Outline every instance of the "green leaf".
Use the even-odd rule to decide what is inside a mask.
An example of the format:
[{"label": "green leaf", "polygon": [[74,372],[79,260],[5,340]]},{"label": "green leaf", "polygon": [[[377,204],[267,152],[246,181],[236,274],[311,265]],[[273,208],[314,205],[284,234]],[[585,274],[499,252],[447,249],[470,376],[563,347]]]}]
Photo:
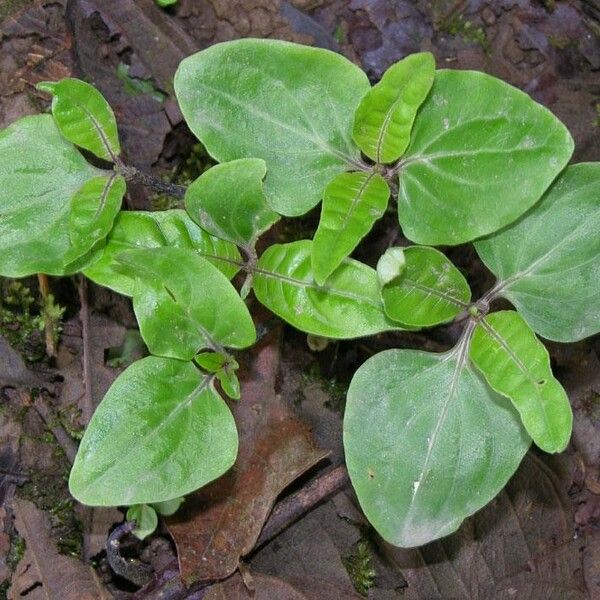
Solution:
[{"label": "green leaf", "polygon": [[600,332],[600,212],[600,163],[583,163],[567,167],[540,202],[513,225],[475,244],[476,250],[486,265],[499,279],[495,292],[509,300],[537,333],[548,339],[563,342],[577,341]]},{"label": "green leaf", "polygon": [[431,53],[425,52],[411,55],[393,65],[385,72],[380,81],[362,99],[355,114],[353,138],[363,152],[376,163],[390,163],[396,161],[404,152],[409,144],[411,131],[417,111],[427,96],[434,81],[435,67],[435,59]]},{"label": "green leaf", "polygon": [[241,260],[239,253],[233,244],[213,237],[196,225],[182,209],[154,212],[121,212],[117,217],[113,228],[107,239],[106,245],[95,253],[95,262],[83,271],[88,278],[123,295],[132,296],[134,292],[135,279],[120,271],[115,257],[125,250],[140,248],[176,247],[192,250],[208,260],[230,279],[239,271],[239,266],[235,263]]},{"label": "green leaf", "polygon": [[320,222],[313,241],[312,262],[316,283],[323,284],[329,276],[356,247],[360,241],[371,229],[373,225],[384,213],[387,207],[390,191],[386,181],[377,173],[353,172],[339,174],[325,188]]},{"label": "green leaf", "polygon": [[176,4],[178,0],[156,0],[157,5],[163,8],[164,8],[175,5]]},{"label": "green leaf", "polygon": [[379,259],[376,268],[378,278],[381,288],[398,277],[403,271],[406,264],[406,260],[403,247],[389,247],[386,251]]},{"label": "green leaf", "polygon": [[253,344],[256,338],[256,331],[247,307],[225,275],[205,259],[186,249],[165,247],[161,248],[129,250],[118,255],[115,259],[123,265],[127,274],[137,279],[133,299],[134,310],[140,326],[140,331],[150,351],[154,355],[190,360],[202,349],[220,350],[221,346],[236,348],[244,348]]},{"label": "green leaf", "polygon": [[214,45],[182,61],[175,77],[176,95],[187,124],[215,159],[222,162],[243,158],[261,158],[266,161],[268,171],[265,183],[265,192],[270,206],[278,213],[289,216],[296,216],[304,213],[320,202],[325,185],[336,175],[357,165],[361,154],[351,140],[352,118],[361,98],[369,89],[368,78],[359,68],[340,55],[329,51],[276,40],[243,39]]},{"label": "green leaf", "polygon": [[154,508],[145,504],[136,504],[136,505],[129,507],[126,514],[126,521],[135,521],[136,527],[132,532],[138,539],[143,540],[154,532],[158,525],[158,519],[157,514]]},{"label": "green leaf", "polygon": [[266,172],[266,163],[260,159],[241,159],[215,166],[204,173],[187,188],[185,199],[186,210],[192,219],[206,231],[216,237],[230,241],[242,247],[253,248],[257,238],[279,220],[279,216],[267,206],[263,190],[263,182]]},{"label": "green leaf", "polygon": [[240,400],[240,385],[236,373],[239,365],[235,359],[230,355],[217,352],[205,352],[197,355],[194,359],[199,366],[208,372],[215,373],[220,383],[224,393],[230,398],[236,400]]},{"label": "green leaf", "polygon": [[[409,327],[428,327],[449,321],[468,308],[471,297],[469,285],[461,273],[444,254],[433,248],[420,246],[403,248],[404,263],[398,276],[383,285],[381,292],[385,311],[388,317]],[[390,253],[397,253],[398,248],[390,248],[381,258],[377,269],[379,274],[390,261],[385,257]]]},{"label": "green leaf", "polygon": [[346,462],[352,483],[365,515],[381,536],[390,543],[403,547],[419,546],[454,532],[464,519],[488,503],[504,486],[519,464],[531,443],[517,414],[508,400],[492,391],[467,361],[467,337],[453,350],[443,355],[411,350],[387,350],[372,357],[356,372],[349,388],[344,417],[344,443]]},{"label": "green leaf", "polygon": [[53,95],[52,108],[53,116],[62,135],[71,142],[91,152],[102,159],[114,162],[115,158],[120,154],[120,147],[117,126],[114,114],[109,104],[98,90],[93,86],[81,80],[69,78],[56,82],[42,82],[37,85],[38,89]]},{"label": "green leaf", "polygon": [[178,510],[185,500],[184,496],[171,499],[161,502],[153,503],[152,506],[156,511],[156,512],[162,516],[172,516]]},{"label": "green leaf", "polygon": [[475,329],[470,350],[470,357],[482,373],[491,387],[511,400],[519,412],[525,428],[536,444],[545,452],[559,452],[565,449],[570,439],[573,418],[570,404],[565,391],[552,374],[548,352],[519,314],[513,311],[500,311],[488,315],[481,320]]},{"label": "green leaf", "polygon": [[330,277],[324,286],[316,285],[311,265],[311,254],[312,244],[309,239],[291,243],[273,245],[260,257],[254,279],[254,289],[257,299],[273,312],[298,329],[312,334],[335,339],[353,338],[401,328],[386,318],[380,296],[376,272],[370,267],[352,259],[346,259]]},{"label": "green leaf", "polygon": [[88,179],[99,176],[104,173],[88,164],[76,148],[62,138],[50,114],[24,117],[0,132],[0,274],[9,277],[21,277],[37,273],[46,273],[50,275],[62,275],[70,271],[64,266],[65,254],[82,256],[90,250],[95,240],[81,239],[74,245],[69,235],[69,219],[72,197]]},{"label": "green leaf", "polygon": [[238,439],[233,415],[214,389],[211,376],[201,373],[192,363],[157,357],[147,357],[133,364],[117,378],[95,412],[84,434],[70,475],[69,488],[74,497],[84,504],[96,506],[114,506],[162,502],[185,495],[217,478],[231,467],[235,460],[238,447]]},{"label": "green leaf", "polygon": [[95,243],[105,238],[111,230],[115,219],[121,207],[121,203],[126,190],[126,183],[123,177],[114,173],[97,177],[87,181],[71,200],[71,207],[68,224],[70,237],[74,248],[65,255],[65,266],[80,257],[80,253],[75,250],[90,242]]},{"label": "green leaf", "polygon": [[400,164],[398,206],[400,223],[406,236],[414,242],[433,245],[462,243],[490,233],[512,222],[536,202],[568,162],[573,150],[573,141],[566,128],[555,116],[524,93],[498,79],[480,72],[438,70],[431,93],[423,104],[415,121],[409,146]]}]

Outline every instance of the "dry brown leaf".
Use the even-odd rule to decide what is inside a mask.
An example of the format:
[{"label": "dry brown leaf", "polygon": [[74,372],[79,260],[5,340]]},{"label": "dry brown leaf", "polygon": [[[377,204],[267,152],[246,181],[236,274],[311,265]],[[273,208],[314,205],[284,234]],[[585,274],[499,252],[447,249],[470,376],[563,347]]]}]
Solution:
[{"label": "dry brown leaf", "polygon": [[328,454],[315,448],[309,429],[293,415],[287,402],[276,394],[274,389],[279,361],[279,336],[270,334],[252,349],[252,363],[248,373],[241,376],[242,400],[234,405],[233,410],[240,436],[240,448],[236,464],[225,476],[189,497],[180,511],[168,521],[168,527],[176,542],[182,577],[186,583],[224,579],[237,569],[240,557],[246,555],[253,547],[278,495],[294,480]]},{"label": "dry brown leaf", "polygon": [[15,498],[13,505],[16,529],[26,542],[26,551],[16,568],[7,595],[8,600],[17,600],[25,596],[30,600],[108,600],[112,597],[99,581],[91,567],[74,558],[59,554],[55,544],[51,538],[44,513],[36,508],[34,504],[26,500]]},{"label": "dry brown leaf", "polygon": [[246,572],[244,578],[237,572],[226,580],[210,587],[202,600],[307,600],[305,596],[288,583],[280,579],[263,574]]}]

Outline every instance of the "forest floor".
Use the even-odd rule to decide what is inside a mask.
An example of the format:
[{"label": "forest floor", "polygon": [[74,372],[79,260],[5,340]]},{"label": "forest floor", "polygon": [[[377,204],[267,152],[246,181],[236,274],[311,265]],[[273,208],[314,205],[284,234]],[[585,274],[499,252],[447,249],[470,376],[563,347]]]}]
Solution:
[{"label": "forest floor", "polygon": [[[230,487],[228,478],[210,487],[202,507],[191,498],[183,513],[143,543],[124,535],[119,549],[125,560],[113,571],[106,555],[107,536],[125,519],[122,510],[82,508],[68,495],[67,476],[87,415],[125,366],[143,354],[129,301],[78,278],[50,279],[51,299],[42,300],[37,278],[0,282],[0,597],[63,600],[109,598],[306,599],[557,599],[600,598],[600,336],[571,345],[549,344],[554,371],[568,392],[574,411],[574,433],[568,451],[554,458],[532,450],[504,491],[451,536],[420,549],[400,550],[384,543],[364,521],[350,487],[334,481],[335,492],[278,535],[255,544],[272,504],[314,482],[331,482],[343,460],[341,429],[345,392],[354,369],[373,353],[392,346],[444,350],[453,344],[454,328],[329,344],[322,352],[310,351],[305,336],[263,313],[266,334],[257,348],[242,355],[244,398],[236,410],[242,441],[239,483]],[[34,90],[36,82],[74,75],[96,84],[117,112],[125,154],[137,167],[186,184],[211,164],[184,124],[172,94],[172,77],[181,58],[217,42],[243,37],[272,37],[325,47],[343,53],[377,79],[389,65],[413,51],[432,51],[440,67],[484,70],[523,89],[565,121],[576,142],[575,161],[600,161],[600,0],[416,0],[181,0],[169,10],[160,10],[152,0],[0,0],[0,129],[23,116],[48,109],[46,100]],[[385,217],[363,243],[356,257],[371,265],[398,234],[394,217]],[[489,285],[491,277],[468,244],[448,251],[478,292]],[[175,552],[186,570],[201,564],[210,573],[237,573],[190,594],[182,588]],[[274,234],[287,241],[312,234],[319,216],[313,213],[280,227]],[[150,210],[174,206],[172,201],[133,187],[128,200],[131,208]],[[42,326],[44,314],[56,327],[47,340]],[[247,427],[252,410],[262,418]],[[260,446],[260,462],[247,458]],[[289,470],[303,475],[290,485]],[[207,527],[216,550],[207,549]],[[304,441],[291,450],[290,438]],[[275,459],[290,453],[288,462]]]}]

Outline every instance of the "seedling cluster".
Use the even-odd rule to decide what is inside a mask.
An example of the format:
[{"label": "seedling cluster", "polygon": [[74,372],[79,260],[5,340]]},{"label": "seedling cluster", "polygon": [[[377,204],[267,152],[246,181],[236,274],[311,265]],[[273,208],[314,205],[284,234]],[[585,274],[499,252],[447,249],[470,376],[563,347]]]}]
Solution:
[{"label": "seedling cluster", "polygon": [[[101,94],[88,84],[71,78],[38,86],[53,96],[52,115],[27,116],[0,132],[0,275],[9,276],[82,274],[132,299],[142,336],[151,355],[130,365],[114,382],[87,427],[69,480],[73,496],[87,505],[130,505],[133,517],[152,528],[153,513],[140,505],[155,505],[162,513],[177,509],[179,498],[219,477],[233,465],[239,448],[236,424],[220,391],[233,399],[241,398],[233,351],[254,344],[257,331],[244,299],[249,292],[274,313],[301,331],[326,338],[345,339],[460,322],[464,330],[455,347],[445,353],[391,349],[373,356],[358,369],[349,388],[344,417],[344,446],[350,478],[367,518],[384,538],[396,546],[415,547],[450,533],[501,490],[533,442],[546,452],[560,452],[568,444],[573,419],[567,395],[552,373],[548,353],[537,336],[564,343],[579,340],[600,331],[600,163],[568,164],[573,151],[573,139],[559,119],[524,93],[483,72],[436,70],[431,53],[414,54],[390,67],[373,88],[360,68],[333,52],[278,41],[246,39],[215,45],[182,61],[175,78],[176,95],[187,124],[217,162],[185,190],[185,210],[146,212],[120,210],[132,169],[123,164],[115,117]],[[374,269],[349,257],[392,201],[403,233],[415,245],[388,248]],[[480,258],[498,279],[494,287],[476,302],[462,273],[436,247],[473,242]],[[300,216],[323,201],[315,238],[270,246],[258,257],[256,240],[282,217]],[[91,166],[78,147],[108,162],[106,170]],[[496,298],[506,298],[515,309],[490,311]],[[240,291],[230,282],[240,270],[247,275]]]}]

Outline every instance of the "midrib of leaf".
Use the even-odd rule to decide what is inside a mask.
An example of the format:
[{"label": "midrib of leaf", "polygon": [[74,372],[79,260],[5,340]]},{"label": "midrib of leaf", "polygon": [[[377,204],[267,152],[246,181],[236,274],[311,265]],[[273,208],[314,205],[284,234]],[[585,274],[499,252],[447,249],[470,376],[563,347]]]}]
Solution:
[{"label": "midrib of leaf", "polygon": [[393,113],[403,98],[400,95],[393,103],[390,108],[386,113],[381,128],[380,133],[378,137],[376,149],[376,162],[379,163],[381,162],[381,150],[383,143],[384,137],[387,136],[387,132],[390,123],[392,119]]},{"label": "midrib of leaf", "polygon": [[[200,384],[190,393],[186,397],[176,404],[175,408],[162,420],[156,428],[152,429],[150,433],[142,440],[143,445],[147,447],[150,441],[156,438],[159,432],[177,416],[180,411],[189,407],[205,390],[212,382],[214,378],[214,374],[209,374],[203,373],[204,377]],[[97,486],[115,466],[115,462],[105,467],[94,481],[84,489],[88,489],[90,486]],[[140,453],[141,443],[132,448],[127,456],[127,460],[134,463],[137,461],[137,457]],[[147,454],[146,448],[140,454]]]},{"label": "midrib of leaf", "polygon": [[79,105],[83,111],[88,117],[92,123],[93,126],[96,131],[101,143],[105,148],[111,158],[112,162],[116,162],[117,158],[113,152],[108,140],[104,133],[103,129],[94,116],[82,103]]},{"label": "midrib of leaf", "polygon": [[368,298],[363,296],[359,296],[348,292],[327,286],[320,286],[315,283],[308,282],[285,276],[275,272],[265,270],[261,268],[256,268],[252,270],[256,273],[282,281],[301,288],[315,289],[316,291],[328,292],[334,295],[370,305],[377,308],[380,306]]},{"label": "midrib of leaf", "polygon": [[494,294],[492,298],[496,297],[507,290],[517,282],[526,277],[536,270],[539,266],[545,264],[557,251],[570,242],[573,238],[577,237],[581,230],[586,230],[594,220],[585,220],[560,241],[554,245],[544,254],[533,262],[528,268],[509,277],[503,281],[499,281],[494,288]]},{"label": "midrib of leaf", "polygon": [[406,283],[418,290],[428,293],[429,295],[433,295],[442,299],[461,308],[468,308],[468,304],[449,294],[410,279],[402,277],[401,274],[399,283]]},{"label": "midrib of leaf", "polygon": [[99,215],[103,210],[109,193],[114,181],[117,176],[116,172],[113,172],[104,186],[99,205],[94,215],[93,220],[97,219]]},{"label": "midrib of leaf", "polygon": [[[538,411],[542,416],[548,432],[553,430],[550,424],[541,399],[541,394],[538,389],[537,382],[537,378],[532,377],[528,368],[512,350],[504,338],[484,318],[480,322],[484,330],[497,341],[512,361],[516,364],[518,368],[524,375],[528,381],[532,384],[535,391],[534,397],[538,406]],[[506,397],[514,403],[512,399],[504,392],[498,389],[494,388],[494,390]]]},{"label": "midrib of leaf", "polygon": [[305,130],[297,129],[286,123],[275,119],[270,115],[249,104],[244,103],[234,96],[224,91],[213,87],[205,83],[200,80],[197,84],[213,93],[224,98],[233,104],[264,120],[292,133],[310,142],[315,146],[320,148],[335,157],[362,170],[362,165],[354,158],[331,146],[318,135],[312,136]]},{"label": "midrib of leaf", "polygon": [[351,205],[345,215],[341,227],[334,229],[335,236],[331,245],[335,247],[338,243],[340,238],[343,234],[358,204],[361,200],[364,193],[368,185],[373,178],[375,174],[373,171],[362,184],[353,198]]},{"label": "midrib of leaf", "polygon": [[406,520],[409,521],[414,511],[415,501],[422,487],[423,482],[427,474],[427,469],[438,437],[447,417],[450,404],[457,391],[457,385],[463,370],[467,362],[468,350],[474,327],[473,323],[469,322],[466,327],[462,337],[455,349],[449,352],[442,361],[443,362],[458,354],[454,371],[451,380],[449,390],[440,415],[437,422],[428,444],[428,448],[418,481],[414,485],[409,510],[406,516]]}]

